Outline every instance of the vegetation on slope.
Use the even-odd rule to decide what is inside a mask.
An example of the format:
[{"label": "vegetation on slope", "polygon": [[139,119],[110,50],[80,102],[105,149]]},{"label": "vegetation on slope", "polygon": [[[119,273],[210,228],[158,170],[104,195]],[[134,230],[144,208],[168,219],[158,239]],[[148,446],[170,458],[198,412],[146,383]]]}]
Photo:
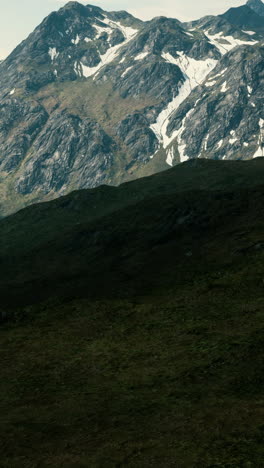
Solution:
[{"label": "vegetation on slope", "polygon": [[9,319],[1,324],[0,421],[1,467],[61,466],[66,467],[174,466],[181,467],[257,467],[263,464],[263,328],[264,228],[263,217],[264,189],[262,184],[264,168],[263,160],[248,162],[192,161],[161,174],[114,188],[103,187],[93,190],[77,192],[55,201],[30,207],[13,216],[1,221],[0,246],[2,315]]}]

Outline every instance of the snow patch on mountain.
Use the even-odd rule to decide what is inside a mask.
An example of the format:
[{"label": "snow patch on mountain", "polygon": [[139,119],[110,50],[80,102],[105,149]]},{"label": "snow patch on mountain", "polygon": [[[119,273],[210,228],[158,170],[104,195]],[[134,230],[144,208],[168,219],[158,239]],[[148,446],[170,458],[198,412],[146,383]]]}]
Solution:
[{"label": "snow patch on mountain", "polygon": [[81,77],[83,76],[83,73],[82,64],[77,61],[75,61],[74,64],[74,70],[76,74],[77,75]]},{"label": "snow patch on mountain", "polygon": [[257,43],[257,41],[245,41],[238,39],[236,39],[232,36],[225,36],[224,37],[223,32],[213,35],[210,34],[209,31],[204,31],[204,33],[210,42],[219,50],[222,55],[224,55],[231,50],[236,47],[242,45],[253,45]]},{"label": "snow patch on mountain", "polygon": [[221,89],[221,93],[225,93],[228,89],[227,84],[227,82],[225,81],[222,86]]},{"label": "snow patch on mountain", "polygon": [[260,146],[259,145],[256,151],[253,156],[253,159],[259,157],[264,157],[264,148],[263,148]]},{"label": "snow patch on mountain", "polygon": [[167,154],[166,163],[170,166],[172,167],[173,166],[174,154],[174,148],[172,147],[168,149]]},{"label": "snow patch on mountain", "polygon": [[218,82],[214,80],[215,81],[207,81],[205,84],[206,87],[212,87],[213,86]]},{"label": "snow patch on mountain", "polygon": [[207,134],[204,140],[203,150],[206,151],[207,149],[208,142],[209,138],[209,134]]},{"label": "snow patch on mountain", "polygon": [[112,28],[108,27],[103,27],[96,24],[93,24],[93,26],[96,30],[97,31],[97,35],[96,35],[95,39],[98,39],[103,33],[107,33],[108,35],[111,34],[112,30]]},{"label": "snow patch on mountain", "polygon": [[217,78],[223,76],[227,70],[227,68],[225,68],[225,69],[218,73],[219,74],[214,75],[209,78],[208,77],[208,82],[209,82],[216,79]]},{"label": "snow patch on mountain", "polygon": [[257,33],[254,31],[243,31],[243,30],[241,31],[249,35],[254,35]]},{"label": "snow patch on mountain", "polygon": [[79,44],[80,40],[80,38],[78,34],[77,34],[75,39],[71,39],[72,44],[77,45]]},{"label": "snow patch on mountain", "polygon": [[120,23],[121,22],[116,22],[111,20],[105,16],[104,17],[104,23],[108,24],[111,28],[116,29],[120,29],[123,34],[127,42],[133,38],[138,32],[138,30],[131,27],[125,26]]},{"label": "snow patch on mountain", "polygon": [[229,140],[230,145],[231,144],[233,144],[239,139],[236,137],[236,133],[233,129],[230,133],[231,137]]},{"label": "snow patch on mountain", "polygon": [[102,55],[100,55],[100,61],[98,65],[94,67],[89,67],[84,64],[81,61],[82,71],[83,76],[87,78],[94,75],[101,70],[101,68],[107,64],[112,62],[117,56],[120,48],[123,44],[124,43],[122,43],[108,49],[106,53]]},{"label": "snow patch on mountain", "polygon": [[142,60],[150,53],[148,52],[143,52],[134,57],[134,60]]},{"label": "snow patch on mountain", "polygon": [[252,87],[248,85],[247,88],[249,97],[252,93]]},{"label": "snow patch on mountain", "polygon": [[187,118],[197,105],[198,100],[194,107],[186,116],[180,129],[173,132],[171,136],[167,136],[167,128],[172,114],[178,109],[181,104],[190,94],[193,89],[204,81],[206,77],[213,69],[217,65],[217,60],[212,59],[196,60],[188,56],[179,50],[177,59],[175,58],[169,53],[162,52],[162,56],[164,60],[179,67],[182,72],[184,79],[179,88],[178,93],[168,104],[164,110],[159,114],[155,123],[150,126],[151,130],[154,132],[163,148],[166,149],[173,140],[178,136],[178,149],[180,156],[182,162],[189,158],[185,154],[185,145],[179,140],[184,129],[184,124]]},{"label": "snow patch on mountain", "polygon": [[129,67],[122,73],[121,78],[125,77],[126,75],[129,71],[130,70],[134,67],[132,66]]},{"label": "snow patch on mountain", "polygon": [[190,110],[186,115],[182,122],[180,129],[176,130],[173,134],[173,138],[177,139],[178,151],[180,158],[180,162],[184,162],[188,160],[189,156],[186,154],[186,150],[187,144],[182,140],[182,136],[185,129],[185,125],[186,121],[191,115],[194,111],[200,99],[198,99],[195,104],[193,109]]},{"label": "snow patch on mountain", "polygon": [[106,65],[110,63],[119,55],[121,48],[131,40],[139,31],[130,27],[123,26],[120,22],[115,22],[111,20],[105,16],[103,22],[109,26],[105,28],[94,25],[97,29],[99,34],[98,28],[100,28],[100,31],[110,31],[110,32],[114,29],[120,29],[125,39],[124,41],[108,49],[105,54],[100,55],[100,61],[98,65],[94,67],[89,67],[81,62],[80,63],[82,71],[82,76],[87,78],[93,76],[94,76],[94,79],[101,69]]},{"label": "snow patch on mountain", "polygon": [[259,120],[259,127],[260,131],[258,141],[258,147],[256,151],[253,156],[253,158],[260,157],[264,157],[264,121],[261,117]]},{"label": "snow patch on mountain", "polygon": [[53,48],[50,47],[48,53],[50,57],[52,62],[58,57],[59,53],[59,51],[58,53],[55,47]]}]

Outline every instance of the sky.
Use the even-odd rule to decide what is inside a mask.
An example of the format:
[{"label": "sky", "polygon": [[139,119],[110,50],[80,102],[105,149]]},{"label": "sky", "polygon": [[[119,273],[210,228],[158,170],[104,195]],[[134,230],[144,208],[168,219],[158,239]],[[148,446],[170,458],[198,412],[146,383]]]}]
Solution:
[{"label": "sky", "polygon": [[[150,19],[156,16],[167,16],[177,18],[183,21],[196,19],[208,14],[218,14],[222,13],[231,7],[236,7],[246,3],[246,0],[142,0],[101,0],[95,1],[91,0],[79,1],[84,4],[91,3],[109,11],[116,10],[126,10],[141,19]],[[0,0],[0,59],[4,59],[13,49],[17,45],[30,34],[35,27],[52,11],[56,10],[68,2],[61,0]]]}]

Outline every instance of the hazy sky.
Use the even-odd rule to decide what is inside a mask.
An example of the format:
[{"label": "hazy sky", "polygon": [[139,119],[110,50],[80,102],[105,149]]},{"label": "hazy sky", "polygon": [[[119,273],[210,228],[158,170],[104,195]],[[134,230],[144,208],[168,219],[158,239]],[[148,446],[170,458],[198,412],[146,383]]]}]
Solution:
[{"label": "hazy sky", "polygon": [[[196,19],[207,14],[216,14],[221,13],[229,8],[244,4],[247,0],[142,0],[97,0],[99,1],[80,0],[83,4],[91,3],[109,11],[114,10],[126,10],[138,17],[144,19],[149,19],[155,16],[166,16],[175,17],[181,20]],[[22,40],[52,11],[57,9],[68,2],[63,0],[0,0],[0,59],[5,57]]]}]

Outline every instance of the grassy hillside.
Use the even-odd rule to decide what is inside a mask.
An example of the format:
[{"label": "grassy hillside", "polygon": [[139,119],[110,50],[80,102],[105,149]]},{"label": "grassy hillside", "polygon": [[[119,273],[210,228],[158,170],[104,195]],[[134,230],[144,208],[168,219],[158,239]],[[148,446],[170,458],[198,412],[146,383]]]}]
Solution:
[{"label": "grassy hillside", "polygon": [[251,162],[192,161],[160,174],[114,188],[106,187],[74,193],[55,201],[30,207],[0,222],[1,296],[2,320],[1,329],[0,412],[0,467],[33,467],[37,466],[86,467],[259,467],[263,466],[263,332],[264,224],[263,217],[264,195],[264,161],[258,159]]}]

